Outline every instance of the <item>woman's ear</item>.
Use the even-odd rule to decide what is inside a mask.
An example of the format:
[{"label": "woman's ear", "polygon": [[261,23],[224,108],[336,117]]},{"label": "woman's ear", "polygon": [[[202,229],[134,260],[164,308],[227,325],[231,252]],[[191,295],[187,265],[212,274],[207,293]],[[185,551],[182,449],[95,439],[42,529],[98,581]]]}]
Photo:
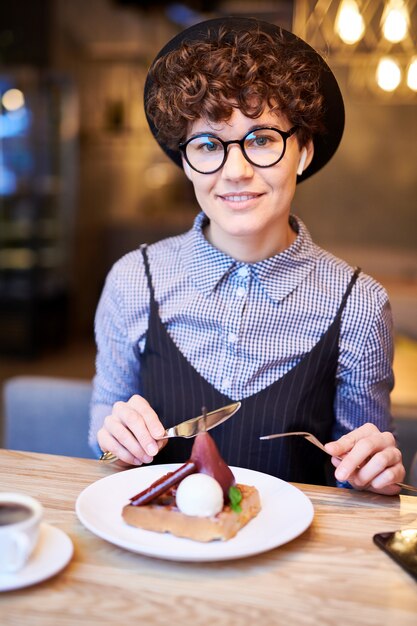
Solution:
[{"label": "woman's ear", "polygon": [[183,169],[188,179],[191,180],[191,169],[187,161],[186,161],[183,157],[182,162]]},{"label": "woman's ear", "polygon": [[314,146],[312,140],[308,140],[310,141],[301,150],[299,163],[297,171],[297,175],[300,176],[309,165],[310,164],[314,154]]}]

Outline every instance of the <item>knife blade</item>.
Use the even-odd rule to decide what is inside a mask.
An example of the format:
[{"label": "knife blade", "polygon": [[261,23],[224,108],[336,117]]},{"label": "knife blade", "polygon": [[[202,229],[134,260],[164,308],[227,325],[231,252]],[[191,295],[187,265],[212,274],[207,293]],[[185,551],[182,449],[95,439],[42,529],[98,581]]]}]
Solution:
[{"label": "knife blade", "polygon": [[224,422],[237,412],[241,406],[241,402],[236,402],[190,419],[183,422],[166,430],[164,435],[161,439],[176,437],[190,438],[194,437],[200,432],[210,430]]},{"label": "knife blade", "polygon": [[[175,437],[190,438],[194,437],[200,432],[208,431],[224,422],[237,412],[241,406],[241,402],[236,402],[203,414],[180,423],[166,430],[164,435],[159,439],[165,439]],[[99,459],[100,462],[112,463],[118,460],[119,457],[108,451],[103,453]]]}]

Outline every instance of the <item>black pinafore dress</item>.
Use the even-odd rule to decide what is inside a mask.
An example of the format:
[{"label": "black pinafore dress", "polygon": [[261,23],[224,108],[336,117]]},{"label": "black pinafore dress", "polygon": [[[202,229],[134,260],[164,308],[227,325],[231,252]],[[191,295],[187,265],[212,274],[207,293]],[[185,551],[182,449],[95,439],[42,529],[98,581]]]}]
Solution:
[{"label": "black pinafore dress", "polygon": [[[311,351],[305,354],[300,362],[281,378],[262,390],[241,400],[242,405],[238,412],[228,420],[210,431],[223,458],[229,465],[257,470],[288,481],[315,484],[334,484],[328,456],[300,437],[259,441],[260,436],[275,433],[293,431],[309,431],[323,442],[330,441],[334,419],[335,380],[338,361],[338,349],[341,317],[348,297],[360,271],[356,269],[347,287],[334,320]],[[181,353],[169,335],[159,316],[146,249],[142,250],[150,294],[150,311],[145,350],[140,356],[141,392],[156,412],[166,428],[200,414],[204,405],[209,412],[234,401],[216,389],[200,375]],[[164,449],[160,451],[154,461],[159,464],[185,462],[190,456],[192,440],[172,437]]]}]

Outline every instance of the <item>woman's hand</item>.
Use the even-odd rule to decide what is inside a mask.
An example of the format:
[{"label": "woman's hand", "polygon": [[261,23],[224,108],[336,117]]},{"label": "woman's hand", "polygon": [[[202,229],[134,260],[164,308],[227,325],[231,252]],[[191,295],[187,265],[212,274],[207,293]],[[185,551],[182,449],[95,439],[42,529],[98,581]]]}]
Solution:
[{"label": "woman's hand", "polygon": [[97,434],[97,440],[102,450],[111,452],[117,456],[121,465],[140,465],[144,463],[150,463],[155,455],[166,445],[167,440],[158,439],[165,434],[165,430],[156,413],[145,399],[138,395],[134,395],[126,402],[119,401],[114,404],[111,415],[106,417],[102,427]]},{"label": "woman's hand", "polygon": [[367,423],[362,426],[343,436],[339,440],[325,444],[325,448],[332,456],[332,463],[336,467],[335,476],[338,481],[347,481],[356,489],[367,490],[386,495],[395,495],[401,490],[395,483],[403,480],[406,472],[402,462],[402,455],[396,444],[394,437],[391,432],[382,432],[373,424]]}]

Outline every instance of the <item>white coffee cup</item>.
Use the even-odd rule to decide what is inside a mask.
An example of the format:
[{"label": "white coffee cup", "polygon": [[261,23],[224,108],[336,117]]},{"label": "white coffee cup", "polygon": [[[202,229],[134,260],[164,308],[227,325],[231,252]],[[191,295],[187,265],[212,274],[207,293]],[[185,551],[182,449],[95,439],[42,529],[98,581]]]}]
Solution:
[{"label": "white coffee cup", "polygon": [[38,541],[40,524],[43,516],[43,508],[40,502],[30,496],[20,493],[0,492],[0,572],[4,573],[17,572],[26,564]]}]

